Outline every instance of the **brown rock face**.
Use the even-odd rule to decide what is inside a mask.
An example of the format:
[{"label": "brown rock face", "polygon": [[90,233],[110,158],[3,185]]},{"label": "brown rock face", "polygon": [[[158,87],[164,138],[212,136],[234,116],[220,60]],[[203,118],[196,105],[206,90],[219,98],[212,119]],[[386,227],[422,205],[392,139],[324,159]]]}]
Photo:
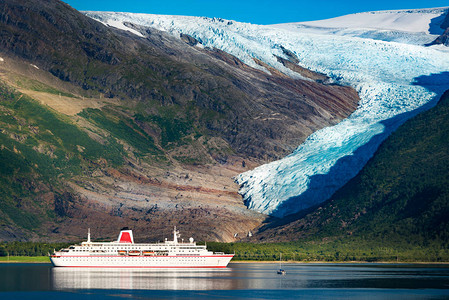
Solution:
[{"label": "brown rock face", "polygon": [[432,44],[441,44],[447,46],[449,46],[449,28],[447,29],[446,29],[444,33],[435,40]]}]

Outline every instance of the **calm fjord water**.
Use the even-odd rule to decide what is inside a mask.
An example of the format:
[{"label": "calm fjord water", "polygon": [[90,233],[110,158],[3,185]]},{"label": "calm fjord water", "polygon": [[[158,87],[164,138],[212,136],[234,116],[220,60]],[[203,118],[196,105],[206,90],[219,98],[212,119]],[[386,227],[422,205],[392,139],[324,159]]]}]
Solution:
[{"label": "calm fjord water", "polygon": [[0,299],[83,299],[154,298],[158,299],[177,298],[185,299],[192,298],[208,298],[285,299],[390,299],[394,298],[405,299],[449,299],[449,265],[362,264],[285,264],[287,274],[283,276],[276,274],[278,264],[231,264],[225,269],[171,270],[71,268],[53,268],[48,264],[0,264]]}]

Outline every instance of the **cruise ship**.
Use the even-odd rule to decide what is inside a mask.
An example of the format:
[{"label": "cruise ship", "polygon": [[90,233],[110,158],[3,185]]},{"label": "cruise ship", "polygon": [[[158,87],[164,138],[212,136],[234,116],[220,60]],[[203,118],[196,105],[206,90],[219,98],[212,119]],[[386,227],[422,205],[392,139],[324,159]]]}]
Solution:
[{"label": "cruise ship", "polygon": [[155,243],[134,243],[132,230],[125,228],[121,230],[117,241],[107,242],[92,242],[89,228],[87,240],[78,245],[73,245],[55,252],[50,257],[52,264],[56,267],[99,267],[103,268],[107,267],[116,268],[225,268],[235,254],[226,254],[222,252],[216,252],[208,251],[205,245],[197,245],[191,237],[187,243],[183,241],[179,242],[179,232],[175,227],[173,231],[173,240]]}]

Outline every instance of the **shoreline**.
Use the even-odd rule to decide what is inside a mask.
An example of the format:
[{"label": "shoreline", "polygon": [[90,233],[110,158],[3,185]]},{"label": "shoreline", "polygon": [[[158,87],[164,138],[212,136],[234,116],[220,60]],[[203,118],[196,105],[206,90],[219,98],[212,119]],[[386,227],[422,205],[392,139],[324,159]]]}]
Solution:
[{"label": "shoreline", "polygon": [[[449,264],[449,262],[432,262],[418,261],[420,262],[412,261],[377,261],[373,262],[367,261],[282,261],[282,264],[436,264]],[[250,263],[265,264],[274,263],[279,264],[279,261],[253,261],[249,260],[243,261],[232,261],[231,259],[230,263]]]},{"label": "shoreline", "polygon": [[5,257],[7,256],[3,256],[1,257],[0,258],[0,263],[4,264],[25,263],[32,263],[39,264],[51,263],[49,257],[47,256],[13,256]]},{"label": "shoreline", "polygon": [[[282,261],[283,264],[423,264],[442,265],[449,264],[449,262],[433,262],[417,261],[419,262],[411,261],[378,261],[374,262],[364,261],[296,261],[288,260],[286,261]],[[6,257],[0,257],[0,264],[30,263],[41,264],[51,264],[50,260],[48,256],[10,256],[9,259]],[[278,264],[280,261],[269,261],[235,260],[236,261],[231,260],[230,263],[233,264]]]}]

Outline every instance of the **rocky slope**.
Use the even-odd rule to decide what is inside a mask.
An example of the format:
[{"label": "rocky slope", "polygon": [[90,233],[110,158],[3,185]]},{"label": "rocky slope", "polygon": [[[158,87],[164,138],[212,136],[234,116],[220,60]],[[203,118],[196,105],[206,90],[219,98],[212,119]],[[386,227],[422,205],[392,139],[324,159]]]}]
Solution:
[{"label": "rocky slope", "polygon": [[250,67],[234,57],[215,49],[200,49],[188,38],[180,39],[156,30],[145,30],[140,37],[126,31],[110,28],[81,14],[58,0],[45,0],[37,2],[5,0],[0,5],[0,75],[1,83],[0,106],[0,151],[3,169],[0,187],[3,198],[0,204],[2,232],[0,238],[5,240],[45,238],[50,239],[73,239],[83,236],[88,225],[102,238],[114,236],[120,227],[125,225],[136,228],[138,237],[161,239],[168,234],[172,225],[180,225],[181,231],[200,239],[233,240],[236,233],[244,234],[261,223],[265,216],[246,210],[232,177],[260,163],[284,156],[315,130],[336,123],[355,109],[359,97],[352,88],[318,83],[324,79],[318,75],[317,81],[294,79],[274,70],[266,72]]},{"label": "rocky slope", "polygon": [[281,221],[276,225],[271,224],[263,228],[253,240],[266,241],[287,241],[303,239],[324,240],[344,239],[348,237],[380,242],[385,241],[418,245],[427,245],[433,242],[447,249],[449,237],[448,225],[449,203],[448,176],[449,172],[449,123],[449,90],[443,96],[437,106],[411,119],[404,124],[384,142],[374,156],[358,175],[332,196],[330,200],[308,211]]},{"label": "rocky slope", "polygon": [[439,37],[435,40],[434,44],[441,44],[447,46],[449,46],[449,28],[447,29],[446,29],[444,33]]},{"label": "rocky slope", "polygon": [[[180,163],[181,158],[168,150],[164,152],[151,143],[151,137],[133,125],[113,99],[78,97],[61,88],[67,84],[26,63],[16,61],[3,55],[0,67],[0,159],[2,167],[0,178],[0,190],[3,196],[0,206],[1,213],[0,234],[2,240],[32,239],[73,240],[85,235],[85,228],[90,227],[95,231],[97,237],[114,238],[119,227],[130,226],[136,230],[136,237],[158,239],[169,236],[171,226],[178,225],[185,234],[208,240],[231,240],[237,231],[242,235],[262,222],[264,216],[247,210],[237,192],[238,187],[231,178],[243,170],[241,157],[230,156],[226,164],[211,163],[213,159],[208,151],[222,151],[223,141],[212,137],[203,138],[198,142],[188,143],[190,137],[182,143],[186,153],[194,152],[202,161]],[[52,82],[52,86],[31,78]],[[145,156],[140,151],[152,152]]]}]

